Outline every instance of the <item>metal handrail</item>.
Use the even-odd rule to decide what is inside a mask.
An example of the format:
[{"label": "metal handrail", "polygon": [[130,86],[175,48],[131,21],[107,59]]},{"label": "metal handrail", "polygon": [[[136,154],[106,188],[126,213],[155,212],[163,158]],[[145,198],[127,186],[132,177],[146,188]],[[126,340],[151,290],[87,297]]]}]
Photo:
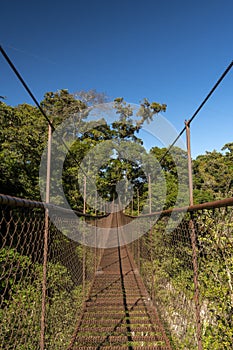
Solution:
[{"label": "metal handrail", "polygon": [[[233,206],[233,197],[229,197],[221,200],[218,200],[190,206],[186,206],[178,208],[173,208],[155,212],[148,214],[143,214],[139,216],[141,217],[151,217],[160,215],[165,216],[170,214],[174,212],[194,212],[200,210],[208,209],[213,209],[230,206]],[[133,218],[139,217],[138,216],[126,215]]]},{"label": "metal handrail", "polygon": [[79,211],[65,208],[49,203],[21,198],[7,195],[3,194],[0,194],[0,204],[9,206],[13,207],[42,208],[54,209],[65,212],[73,212],[79,216],[82,216],[90,218],[101,218],[106,216],[109,214],[101,215],[93,215],[80,212]]}]

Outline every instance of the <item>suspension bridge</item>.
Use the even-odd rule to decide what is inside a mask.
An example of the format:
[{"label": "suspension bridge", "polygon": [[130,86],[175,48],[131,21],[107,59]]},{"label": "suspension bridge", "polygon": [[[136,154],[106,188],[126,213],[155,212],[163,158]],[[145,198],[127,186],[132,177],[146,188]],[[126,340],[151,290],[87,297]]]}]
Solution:
[{"label": "suspension bridge", "polygon": [[[1,195],[1,333],[1,349],[8,349],[171,349],[203,349],[202,343],[207,334],[212,336],[213,341],[231,342],[231,335],[221,330],[223,324],[230,329],[232,320],[232,264],[232,249],[227,249],[232,243],[232,213],[233,198],[182,208],[178,208],[161,212],[155,224],[152,217],[159,213],[144,216],[143,223],[152,221],[149,231],[127,244],[123,243],[125,223],[135,219],[120,212],[113,213],[100,217],[85,215],[83,219],[97,227],[116,228],[116,234],[114,238],[109,235],[108,240],[117,240],[120,244],[106,248],[89,247],[73,241],[60,232],[46,215],[46,207],[45,203]],[[179,216],[186,211],[182,221]],[[165,230],[170,224],[171,230]]]},{"label": "suspension bridge", "polygon": [[[76,211],[75,215],[94,230],[91,239],[93,244],[82,244],[57,228],[51,214],[54,209],[46,199],[46,203],[0,194],[0,231],[1,235],[0,248],[1,268],[0,272],[1,310],[0,339],[1,349],[12,350],[65,350],[124,349],[187,350],[232,349],[233,330],[233,235],[232,216],[233,197],[217,201],[200,204],[177,208],[141,215],[137,218],[125,214],[121,211],[111,212],[107,215],[90,215]],[[51,132],[55,128],[1,46],[0,51],[48,123]],[[190,124],[231,68],[231,63],[172,144],[163,157],[167,154],[185,130],[189,133]],[[63,223],[83,237],[84,243],[86,238],[86,230],[75,226],[69,215],[64,219],[62,212],[65,208],[56,209],[56,220]],[[100,227],[110,232],[104,236],[105,246],[98,245]],[[191,154],[188,148],[190,190],[191,194]]]}]

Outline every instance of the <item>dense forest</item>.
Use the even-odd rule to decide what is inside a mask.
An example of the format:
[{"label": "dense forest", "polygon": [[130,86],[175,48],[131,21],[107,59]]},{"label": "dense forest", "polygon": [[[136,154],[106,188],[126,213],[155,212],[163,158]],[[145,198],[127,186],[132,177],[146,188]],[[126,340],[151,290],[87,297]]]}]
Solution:
[{"label": "dense forest", "polygon": [[[0,106],[1,129],[0,140],[0,166],[1,170],[0,193],[21,197],[40,200],[39,182],[38,177],[42,153],[47,143],[47,133],[48,123],[37,107],[27,104],[23,104],[13,107],[1,101]],[[83,199],[77,184],[77,170],[86,153],[102,141],[117,139],[131,141],[136,145],[140,145],[144,142],[138,136],[139,131],[145,121],[149,122],[157,113],[166,111],[166,104],[150,103],[145,98],[140,108],[140,115],[136,124],[131,120],[132,108],[121,98],[114,100],[114,107],[119,117],[119,121],[109,125],[105,124],[96,128],[90,129],[82,134],[72,146],[64,164],[63,175],[63,186],[69,202],[74,209],[83,209]],[[221,152],[213,151],[197,157],[193,163],[194,203],[201,203],[226,197],[231,193],[233,184],[233,143],[224,144]],[[123,173],[133,183],[134,189],[133,194],[135,198],[131,208],[136,214],[137,208],[136,194],[140,193],[140,206],[144,206],[144,199],[148,194],[148,180],[143,173],[141,166],[138,162],[124,161],[116,157],[107,161],[99,171],[99,175],[96,180],[98,191],[105,200],[110,200],[114,197],[116,183],[121,180]],[[46,93],[42,102],[41,106],[55,127],[71,115],[83,112],[90,106],[106,102],[107,99],[105,95],[92,90],[87,92],[80,92],[76,94],[71,94],[66,90]],[[177,193],[177,172],[175,164],[170,153],[163,157],[167,148],[153,147],[150,151],[150,155],[158,160],[162,159],[161,166],[164,177],[165,175],[167,190],[165,209],[174,206]],[[180,167],[187,168],[187,153],[175,147],[175,154],[179,157]],[[83,123],[85,123],[85,113],[83,113]],[[184,184],[188,178],[184,178]],[[90,212],[92,208],[87,208]]]},{"label": "dense forest", "polygon": [[[178,185],[180,192],[187,195],[187,152],[175,146],[172,153],[166,153],[167,148],[152,147],[146,154],[149,166],[155,160],[160,163],[161,171],[166,183],[166,201],[160,200],[163,194],[158,179],[159,175],[147,169],[147,175],[143,168],[143,141],[140,137],[140,130],[145,122],[150,122],[160,112],[166,112],[166,105],[148,101],[144,99],[140,106],[136,123],[132,120],[133,108],[121,98],[115,98],[113,105],[118,118],[114,123],[110,124],[104,122],[96,127],[88,118],[88,107],[107,102],[106,95],[92,91],[71,94],[66,90],[46,93],[40,105],[55,128],[72,115],[81,115],[79,126],[83,133],[77,132],[77,139],[72,144],[64,162],[62,178],[62,185],[68,201],[73,209],[92,214],[96,213],[90,205],[84,205],[83,192],[79,185],[78,171],[86,154],[92,155],[91,150],[108,140],[112,142],[118,151],[118,140],[129,141],[134,147],[129,149],[132,158],[128,159],[120,155],[121,149],[110,158],[106,148],[106,160],[101,163],[105,153],[104,146],[102,157],[97,158],[98,152],[88,159],[89,165],[87,175],[95,182],[99,196],[106,201],[111,201],[117,197],[117,184],[125,179],[132,184],[131,200],[126,209],[126,213],[136,215],[146,207],[148,211],[156,211],[161,201],[161,209],[173,208],[177,203]],[[43,225],[43,211],[37,209],[28,223],[24,216],[29,212],[6,211],[1,233],[3,238],[0,260],[3,266],[1,273],[5,277],[0,284],[2,299],[1,317],[3,321],[1,340],[13,347],[18,341],[18,349],[38,348],[38,340],[40,311],[43,243],[41,236]],[[193,315],[182,310],[182,300],[192,308],[193,298],[193,268],[191,262],[192,251],[188,234],[189,217],[185,219],[177,229],[165,235],[166,217],[160,220],[147,235],[143,236],[136,247],[141,250],[139,261],[141,272],[148,290],[168,309],[159,311],[169,325],[178,328],[172,337],[176,348],[190,350],[196,348],[193,332]],[[201,252],[199,266],[200,293],[204,315],[203,344],[205,350],[231,349],[233,304],[232,299],[232,214],[225,210],[214,213],[205,213],[195,218],[199,231],[198,243]],[[48,135],[48,123],[37,107],[25,104],[13,107],[0,100],[1,129],[0,134],[0,193],[35,200],[41,200],[39,181],[39,170],[43,151],[46,147]],[[88,267],[83,273],[91,276],[93,269],[92,253],[81,246],[69,240],[52,227],[49,247],[51,256],[48,266],[48,319],[46,344],[48,348],[64,349],[72,332],[72,321],[76,316],[89,285],[82,286],[83,261],[87,262]],[[221,199],[232,196],[233,184],[233,142],[224,144],[221,152],[209,151],[193,160],[193,174],[194,200],[195,204]],[[186,337],[179,327],[180,319],[184,324],[188,323]],[[73,262],[66,263],[64,259],[66,249]],[[60,144],[53,157],[60,157]],[[8,215],[17,216],[7,225]],[[153,192],[150,208],[147,200]],[[101,164],[96,175],[95,164]],[[182,197],[178,205],[183,206]],[[143,253],[143,246],[149,250]],[[78,269],[82,272],[77,276]],[[141,151],[142,157],[137,157]]]}]

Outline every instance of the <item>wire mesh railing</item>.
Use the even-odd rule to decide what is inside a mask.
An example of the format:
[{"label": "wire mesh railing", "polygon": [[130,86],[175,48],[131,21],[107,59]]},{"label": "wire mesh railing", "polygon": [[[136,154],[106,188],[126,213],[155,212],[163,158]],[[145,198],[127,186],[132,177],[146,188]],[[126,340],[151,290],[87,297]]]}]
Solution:
[{"label": "wire mesh railing", "polygon": [[[48,227],[48,245],[46,253],[46,270],[44,265],[45,261],[45,247],[46,215],[43,203],[24,200],[0,195],[1,209],[1,241],[0,258],[1,262],[0,279],[1,297],[0,302],[1,308],[0,343],[2,349],[64,349],[68,344],[73,333],[78,318],[81,313],[83,300],[88,293],[90,283],[101,255],[101,250],[87,247],[69,239],[59,231],[50,220]],[[46,286],[45,300],[43,302],[43,285]]]},{"label": "wire mesh railing", "polygon": [[[148,232],[130,244],[134,258],[140,270],[141,275],[175,348],[188,350],[197,349],[231,349],[233,333],[233,223],[233,197],[225,200],[174,210],[172,216],[169,210],[163,212],[159,219]],[[46,253],[46,269],[44,269],[45,257],[46,210],[43,203],[17,199],[0,195],[1,207],[1,248],[0,252],[1,268],[0,272],[1,306],[0,344],[2,349],[63,349],[67,347],[75,329],[76,324],[82,312],[83,302],[88,294],[89,287],[102,254],[102,250],[85,246],[70,239],[59,231],[50,220],[48,227],[48,245]],[[45,303],[43,305],[43,283],[46,283]],[[154,216],[147,216],[144,221],[152,220]],[[179,215],[184,215],[181,221]],[[44,318],[44,332],[42,326]],[[144,227],[138,225],[139,229]]]},{"label": "wire mesh railing", "polygon": [[[233,197],[226,200],[199,205],[177,211],[171,220],[171,211],[166,211],[149,231],[138,240],[130,245],[136,262],[140,268],[141,275],[163,321],[175,349],[181,349],[190,350],[195,349],[216,350],[231,349],[233,336],[233,209]],[[187,211],[181,222],[175,227],[183,210]],[[151,215],[148,220],[152,219]]]}]

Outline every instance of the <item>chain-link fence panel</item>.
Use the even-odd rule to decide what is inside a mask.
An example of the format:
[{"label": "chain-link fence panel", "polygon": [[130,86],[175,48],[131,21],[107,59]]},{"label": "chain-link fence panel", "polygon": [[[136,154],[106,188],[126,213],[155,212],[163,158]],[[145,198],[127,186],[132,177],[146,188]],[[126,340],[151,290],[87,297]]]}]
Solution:
[{"label": "chain-link fence panel", "polygon": [[41,300],[41,286],[43,271],[43,256],[44,208],[38,208],[10,207],[12,206],[1,205],[1,248],[0,252],[1,266],[1,280],[0,284],[1,292],[1,316],[0,341],[2,349],[38,349],[40,341]]},{"label": "chain-link fence panel", "polygon": [[200,293],[200,312],[202,328],[202,337],[203,349],[211,349],[215,350],[232,349],[233,339],[233,212],[232,207],[225,207],[209,210],[205,210],[194,214],[195,230],[197,233],[198,269],[198,277]]},{"label": "chain-link fence panel", "polygon": [[[160,218],[155,225],[151,224],[151,229],[138,240],[131,244],[131,249],[145,284],[176,349],[206,349],[232,349],[233,329],[233,229],[232,219],[233,213],[232,207],[233,198],[226,201],[220,201],[206,205],[190,208],[180,223],[181,212],[173,213],[172,219],[170,213],[162,214]],[[152,221],[153,216],[145,218]]]},{"label": "chain-link fence panel", "polygon": [[[61,233],[49,219],[46,228],[46,211],[42,203],[16,199],[6,196],[1,196],[1,248],[0,252],[1,266],[0,280],[1,296],[0,302],[1,309],[0,343],[2,349],[64,349],[69,343],[77,321],[81,313],[83,301],[87,295],[96,269],[102,253],[100,249],[87,247],[71,240]],[[47,250],[44,244],[47,231]],[[43,287],[45,287],[45,293],[43,296]]]}]

